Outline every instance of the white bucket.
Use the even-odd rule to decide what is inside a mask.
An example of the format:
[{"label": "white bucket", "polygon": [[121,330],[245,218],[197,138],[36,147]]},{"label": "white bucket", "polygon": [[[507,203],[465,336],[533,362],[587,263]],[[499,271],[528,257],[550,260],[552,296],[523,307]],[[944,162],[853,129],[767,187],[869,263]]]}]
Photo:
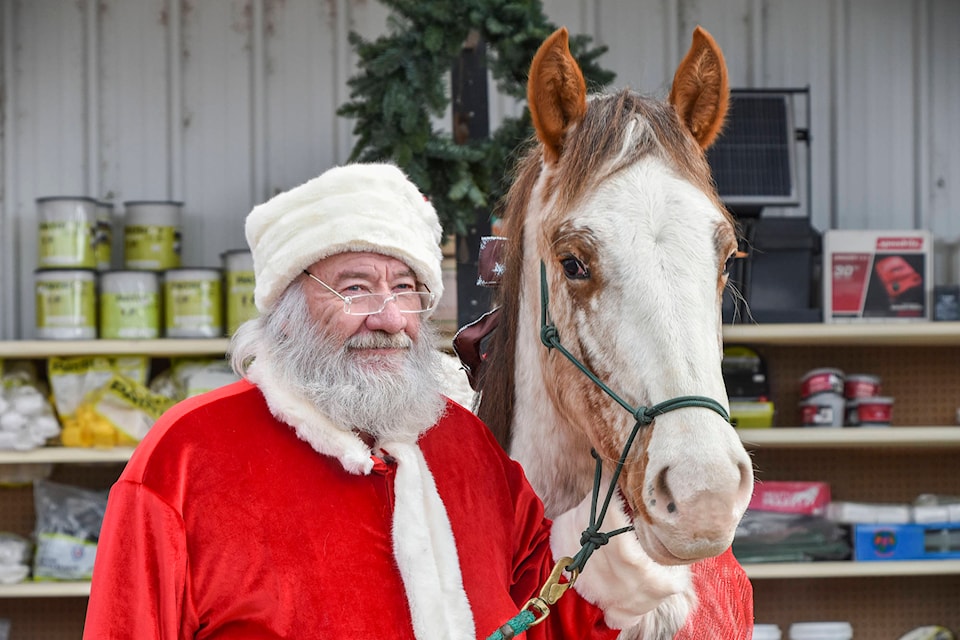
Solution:
[{"label": "white bucket", "polygon": [[221,257],[223,263],[225,287],[225,303],[227,335],[232,335],[241,324],[258,316],[254,298],[255,286],[255,274],[251,250],[236,249],[224,252]]},{"label": "white bucket", "polygon": [[93,270],[38,270],[35,274],[35,290],[36,294],[35,325],[36,336],[41,339],[93,339],[97,337],[96,309],[96,275]]},{"label": "white bucket", "polygon": [[100,337],[104,339],[151,339],[160,337],[160,298],[158,276],[154,271],[112,271],[101,274],[100,313]]},{"label": "white bucket", "polygon": [[167,338],[209,338],[220,337],[224,335],[223,314],[222,275],[220,269],[208,268],[182,268],[165,271],[163,289],[164,319],[164,333]]},{"label": "white bucket", "polygon": [[114,205],[110,202],[101,201],[97,202],[96,217],[95,254],[96,268],[100,271],[106,271],[111,268],[112,260],[113,225],[112,221]]},{"label": "white bucket", "polygon": [[789,632],[789,640],[852,640],[853,636],[853,632],[852,625],[848,622],[798,622],[790,625]]},{"label": "white bucket", "polygon": [[92,269],[96,267],[96,257],[95,252],[97,201],[88,197],[54,196],[37,198],[38,238],[38,268]]},{"label": "white bucket", "polygon": [[171,201],[129,201],[124,203],[124,268],[130,270],[152,270],[157,271],[178,268],[181,264],[181,219],[183,203]]}]

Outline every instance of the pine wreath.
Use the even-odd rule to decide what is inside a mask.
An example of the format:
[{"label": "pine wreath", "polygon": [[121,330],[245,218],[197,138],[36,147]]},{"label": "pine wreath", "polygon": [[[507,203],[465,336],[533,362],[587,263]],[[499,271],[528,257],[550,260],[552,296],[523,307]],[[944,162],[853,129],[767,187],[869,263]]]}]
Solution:
[{"label": "pine wreath", "polygon": [[[540,0],[380,0],[392,11],[388,19],[388,33],[369,42],[353,31],[349,41],[358,54],[360,72],[348,81],[352,99],[337,110],[339,115],[357,119],[353,132],[358,136],[350,161],[392,161],[402,168],[434,204],[446,233],[465,233],[477,209],[491,209],[505,192],[517,149],[533,134],[527,109],[519,118],[506,118],[488,140],[472,140],[458,145],[450,134],[436,130],[431,119],[443,116],[451,100],[444,79],[471,31],[477,31],[485,41],[489,54],[486,62],[500,93],[524,100],[528,67],[540,43],[557,28],[546,20]],[[589,47],[590,37],[581,34],[570,38],[570,47],[581,66],[589,88],[598,89],[614,81],[614,74],[599,67],[595,61],[607,47]]]}]

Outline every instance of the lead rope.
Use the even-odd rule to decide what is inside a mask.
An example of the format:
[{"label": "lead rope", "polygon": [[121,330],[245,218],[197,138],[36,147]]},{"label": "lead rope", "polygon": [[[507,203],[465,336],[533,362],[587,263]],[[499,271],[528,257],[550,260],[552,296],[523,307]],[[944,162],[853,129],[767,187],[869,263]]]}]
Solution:
[{"label": "lead rope", "polygon": [[[540,340],[548,350],[556,349],[603,391],[633,416],[636,421],[618,460],[597,518],[597,509],[602,473],[602,461],[595,449],[590,452],[596,462],[594,482],[592,491],[589,524],[580,537],[581,549],[572,557],[564,557],[559,559],[538,595],[527,602],[514,617],[488,636],[487,640],[510,640],[545,620],[551,608],[576,580],[593,552],[609,542],[611,537],[633,530],[633,525],[606,532],[599,531],[617,487],[617,483],[627,457],[641,428],[650,425],[656,417],[679,408],[698,407],[713,410],[729,423],[731,419],[726,409],[715,399],[703,396],[680,396],[646,407],[633,407],[614,392],[580,361],[562,346],[556,326],[550,321],[548,311],[549,295],[547,285],[545,264],[540,262],[541,314]],[[567,582],[560,582],[564,575],[568,576]]]}]

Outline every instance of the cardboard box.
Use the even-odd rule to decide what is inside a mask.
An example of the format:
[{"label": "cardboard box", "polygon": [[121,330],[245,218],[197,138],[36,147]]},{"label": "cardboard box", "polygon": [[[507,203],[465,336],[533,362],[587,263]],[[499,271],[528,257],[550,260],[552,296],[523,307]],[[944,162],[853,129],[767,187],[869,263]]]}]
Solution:
[{"label": "cardboard box", "polygon": [[960,523],[940,523],[938,524],[860,524],[854,526],[854,559],[858,561],[897,560],[917,560],[956,559],[960,558]]},{"label": "cardboard box", "polygon": [[932,260],[932,235],[925,231],[867,231],[831,230],[824,234],[823,258],[824,262],[824,322],[853,322],[930,321],[933,285]]},{"label": "cardboard box", "polygon": [[831,500],[830,485],[824,482],[784,481],[764,481],[755,483],[753,495],[748,510],[811,515],[824,515]]}]

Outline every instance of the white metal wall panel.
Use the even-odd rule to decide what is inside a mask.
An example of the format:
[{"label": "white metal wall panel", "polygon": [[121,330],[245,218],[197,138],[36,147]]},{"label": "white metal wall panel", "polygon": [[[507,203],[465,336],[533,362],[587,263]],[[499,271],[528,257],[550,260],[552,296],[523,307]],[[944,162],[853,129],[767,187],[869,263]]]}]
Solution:
[{"label": "white metal wall panel", "polygon": [[251,87],[251,53],[263,56],[251,46],[252,22],[251,3],[240,0],[225,2],[194,2],[183,16],[183,153],[182,158],[184,215],[183,260],[184,266],[219,266],[219,254],[228,249],[244,247],[243,220],[250,208],[250,202],[258,195],[253,187],[253,93]]},{"label": "white metal wall panel", "polygon": [[900,0],[874,0],[870,2],[850,2],[845,31],[845,67],[838,91],[842,94],[844,107],[842,126],[838,131],[841,153],[837,159],[841,177],[836,215],[840,227],[848,229],[882,229],[914,226],[913,165],[914,72],[915,64],[913,26],[915,7]]},{"label": "white metal wall panel", "polygon": [[348,155],[351,150],[338,130],[339,125],[350,124],[336,117],[336,109],[349,98],[345,86],[346,78],[341,76],[342,56],[350,57],[346,35],[335,31],[336,19],[332,3],[320,3],[302,0],[272,9],[267,22],[266,91],[267,140],[266,156],[267,192],[258,194],[261,199],[305,181]]},{"label": "white metal wall panel", "polygon": [[960,3],[955,0],[936,0],[930,10],[929,35],[924,37],[930,53],[929,112],[928,129],[919,133],[929,141],[929,161],[926,184],[917,185],[917,192],[929,203],[927,225],[939,236],[954,245],[957,254],[953,275],[954,283],[960,284],[960,36]]},{"label": "white metal wall panel", "polygon": [[604,67],[618,74],[615,83],[617,88],[630,88],[646,95],[666,96],[678,61],[677,53],[682,41],[689,45],[690,33],[679,34],[674,12],[666,7],[673,4],[660,1],[646,0],[641,2],[599,3],[596,41],[610,48],[601,60]]},{"label": "white metal wall panel", "polygon": [[101,183],[98,193],[90,194],[114,201],[119,224],[123,200],[164,200],[173,198],[171,144],[174,127],[171,111],[169,32],[170,15],[166,0],[149,0],[145,2],[101,2],[98,50],[99,66],[100,151]]},{"label": "white metal wall panel", "polygon": [[[348,158],[354,122],[336,117],[336,109],[349,99],[347,79],[355,73],[355,57],[346,40],[352,29],[371,39],[384,31],[388,9],[375,0],[3,0],[2,7],[2,188],[0,204],[0,339],[32,336],[36,227],[35,198],[47,195],[87,195],[114,200],[181,199],[185,202],[185,264],[217,265],[221,251],[243,245],[242,221],[251,206]],[[733,87],[811,87],[811,113],[799,102],[798,124],[811,124],[811,201],[805,205],[816,228],[928,227],[947,245],[960,237],[960,5],[950,0],[544,0],[543,8],[552,21],[610,47],[601,64],[617,73],[616,85],[664,96],[695,25],[704,25],[724,48]],[[491,127],[521,107],[491,90]]]}]

